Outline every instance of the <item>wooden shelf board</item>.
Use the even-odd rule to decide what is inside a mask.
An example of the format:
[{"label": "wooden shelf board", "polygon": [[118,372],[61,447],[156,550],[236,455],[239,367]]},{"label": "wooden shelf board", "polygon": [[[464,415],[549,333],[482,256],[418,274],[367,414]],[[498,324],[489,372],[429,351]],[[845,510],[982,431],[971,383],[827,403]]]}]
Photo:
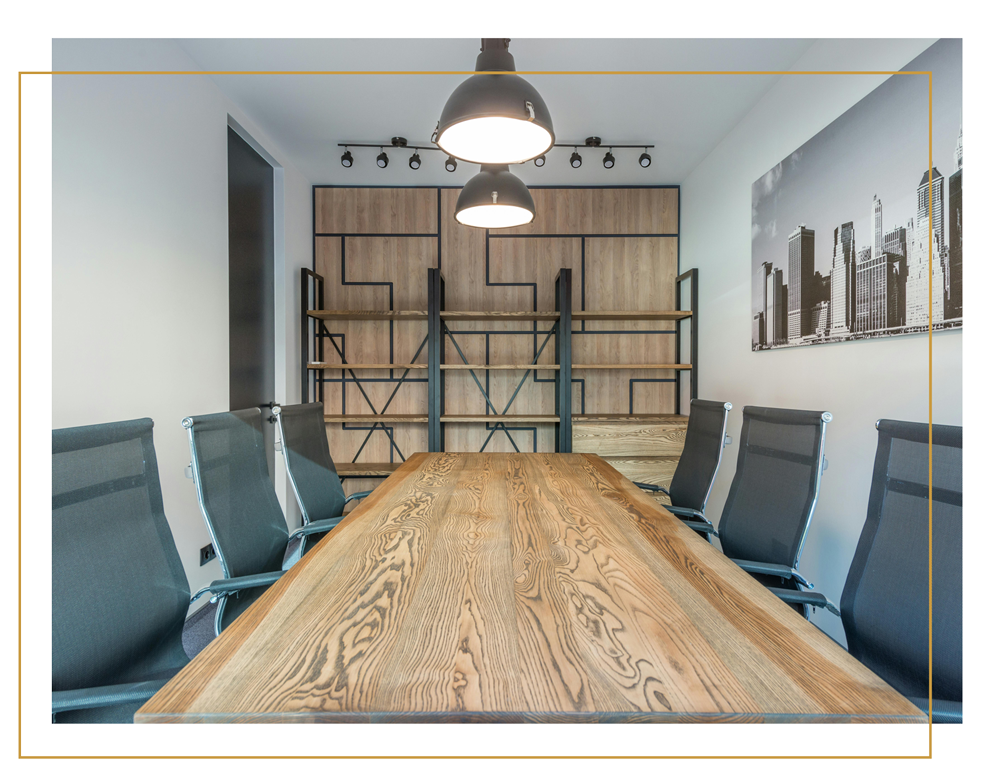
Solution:
[{"label": "wooden shelf board", "polygon": [[687,423],[688,416],[680,414],[630,414],[626,413],[616,414],[600,413],[602,414],[575,414],[571,417],[573,422],[586,423],[603,423],[625,422],[636,423]]},{"label": "wooden shelf board", "polygon": [[558,320],[560,316],[559,312],[549,311],[494,312],[456,311],[441,311],[441,318],[445,320],[462,321],[484,321],[488,320],[513,321]]},{"label": "wooden shelf board", "polygon": [[339,414],[335,415],[324,415],[325,423],[428,423],[428,416],[424,414]]},{"label": "wooden shelf board", "polygon": [[308,310],[307,316],[323,320],[426,320],[428,315],[427,311],[344,311],[322,310]]},{"label": "wooden shelf board", "polygon": [[529,370],[533,369],[538,370],[556,370],[560,368],[558,364],[495,364],[491,365],[473,364],[451,364],[447,365],[441,364],[441,370]]},{"label": "wooden shelf board", "polygon": [[692,364],[572,364],[572,369],[576,370],[599,369],[624,369],[647,370],[669,369],[674,370],[688,370],[692,369]]},{"label": "wooden shelf board", "polygon": [[395,369],[428,369],[428,364],[368,364],[364,363],[358,364],[320,363],[308,363],[308,369],[313,370],[347,370],[370,369],[384,370]]},{"label": "wooden shelf board", "polygon": [[[494,364],[490,365],[480,364],[443,364],[440,369],[446,371],[481,370],[559,370],[559,364]],[[428,364],[371,364],[309,363],[308,370],[351,370],[368,369],[373,370],[410,369],[427,370]],[[572,364],[572,370],[613,369],[656,370],[692,370],[692,364]]]},{"label": "wooden shelf board", "polygon": [[[559,320],[560,314],[556,311],[515,311],[509,312],[487,311],[441,311],[441,317],[446,320],[461,321],[534,321],[543,320],[550,321]],[[406,311],[355,311],[307,310],[307,316],[323,320],[425,320],[429,312],[420,310]],[[692,311],[574,311],[571,316],[573,320],[682,320],[692,316]]]},{"label": "wooden shelf board", "polygon": [[379,476],[390,474],[403,463],[335,463],[335,467],[340,478],[349,478],[373,476]]},{"label": "wooden shelf board", "polygon": [[444,423],[505,423],[509,424],[522,423],[559,423],[559,415],[508,415],[443,415],[440,420]]},{"label": "wooden shelf board", "polygon": [[656,320],[681,320],[692,316],[692,311],[573,311],[571,320],[613,320],[617,321]]}]

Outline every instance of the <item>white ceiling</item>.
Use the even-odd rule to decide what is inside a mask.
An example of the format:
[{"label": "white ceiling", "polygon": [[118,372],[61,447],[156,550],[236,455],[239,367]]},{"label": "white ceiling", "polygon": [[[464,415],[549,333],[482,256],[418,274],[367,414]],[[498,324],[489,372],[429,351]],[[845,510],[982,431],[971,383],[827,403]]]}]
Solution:
[{"label": "white ceiling", "polygon": [[[636,161],[641,150],[616,151],[616,168],[606,171],[600,164],[604,151],[583,151],[584,165],[575,171],[567,163],[571,149],[551,152],[543,169],[528,164],[512,168],[527,184],[678,184],[713,149],[775,82],[778,76],[634,75],[525,75],[544,97],[553,118],[558,142],[582,142],[586,136],[600,135],[606,143],[652,143],[653,166],[642,170]],[[430,151],[421,154],[423,166],[415,172],[406,165],[408,154],[390,152],[390,166],[383,170],[374,165],[378,150],[354,150],[354,167],[343,169],[337,142],[381,142],[398,135],[415,144],[427,144],[447,97],[466,76],[416,75],[214,75],[213,80],[273,140],[313,184],[419,185],[461,185],[479,169],[461,162],[456,173],[445,172],[443,153]],[[480,48],[478,39],[182,39],[177,42],[202,70],[388,71],[472,71]],[[816,39],[514,39],[509,47],[519,71],[780,70],[791,68]]]}]

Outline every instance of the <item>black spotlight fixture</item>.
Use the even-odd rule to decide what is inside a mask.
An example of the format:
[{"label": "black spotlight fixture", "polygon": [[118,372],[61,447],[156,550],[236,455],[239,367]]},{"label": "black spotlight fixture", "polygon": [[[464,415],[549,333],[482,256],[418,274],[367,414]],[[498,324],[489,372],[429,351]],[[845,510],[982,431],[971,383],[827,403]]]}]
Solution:
[{"label": "black spotlight fixture", "polygon": [[534,159],[534,165],[537,167],[541,167],[545,165],[546,159],[545,154],[539,156]]},{"label": "black spotlight fixture", "polygon": [[446,102],[436,129],[431,138],[441,149],[458,159],[485,164],[507,164],[525,162],[545,153],[553,146],[555,138],[551,116],[540,94],[524,79],[516,75],[514,60],[508,49],[510,38],[483,38],[476,64],[477,73],[460,84]]},{"label": "black spotlight fixture", "polygon": [[456,171],[457,167],[457,162],[455,158],[449,155],[445,162],[445,167],[446,171],[451,172]]},{"label": "black spotlight fixture", "polygon": [[480,172],[466,183],[456,202],[455,219],[466,226],[492,229],[513,227],[531,222],[535,215],[534,203],[530,193],[522,181],[510,172],[507,165],[483,164]]},{"label": "black spotlight fixture", "polygon": [[603,159],[603,164],[606,169],[610,169],[614,167],[615,163],[615,159],[610,148]]},{"label": "black spotlight fixture", "polygon": [[575,148],[570,157],[570,163],[571,167],[576,168],[580,168],[582,165],[582,159],[577,150]]},{"label": "black spotlight fixture", "polygon": [[646,150],[639,156],[639,165],[644,168],[648,168],[651,164],[651,157]]},{"label": "black spotlight fixture", "polygon": [[414,170],[420,169],[421,161],[419,154],[415,152],[409,159],[409,167]]},{"label": "black spotlight fixture", "polygon": [[380,149],[380,153],[376,159],[377,166],[380,168],[386,168],[388,164],[389,160],[387,155],[384,151]]},{"label": "black spotlight fixture", "polygon": [[346,168],[350,168],[353,164],[353,157],[350,151],[346,150],[341,158],[341,162],[342,166]]}]

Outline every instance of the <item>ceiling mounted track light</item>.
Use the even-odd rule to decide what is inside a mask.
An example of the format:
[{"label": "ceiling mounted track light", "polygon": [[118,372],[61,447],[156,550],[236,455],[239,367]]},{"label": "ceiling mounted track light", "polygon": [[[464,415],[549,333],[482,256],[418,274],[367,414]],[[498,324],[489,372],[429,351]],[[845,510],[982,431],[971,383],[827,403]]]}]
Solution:
[{"label": "ceiling mounted track light", "polygon": [[518,163],[533,159],[547,152],[553,145],[555,138],[551,116],[540,94],[525,80],[515,74],[514,59],[507,49],[511,39],[497,38],[493,39],[483,38],[476,64],[477,73],[460,84],[446,102],[436,129],[431,138],[442,150],[459,159],[484,164],[505,164]]},{"label": "ceiling mounted track light", "polygon": [[[388,167],[389,158],[384,148],[388,146],[397,149],[409,149],[415,152],[408,160],[408,164],[411,169],[416,170],[420,168],[421,162],[419,151],[423,150],[439,152],[439,148],[434,146],[418,145],[409,144],[405,137],[391,137],[390,143],[339,143],[337,145],[346,149],[341,158],[342,165],[346,168],[350,168],[353,164],[353,157],[348,147],[380,149],[375,159],[377,167],[384,169]],[[449,158],[450,162],[446,161],[446,169],[453,172],[457,166],[453,159]],[[454,163],[454,168],[448,167]]]},{"label": "ceiling mounted track light", "polygon": [[597,136],[586,137],[584,144],[557,143],[552,147],[572,148],[573,152],[570,157],[570,164],[573,169],[582,167],[583,160],[578,151],[579,146],[594,149],[606,149],[607,153],[603,157],[602,161],[604,169],[612,169],[615,165],[616,159],[612,152],[612,148],[630,148],[641,149],[645,151],[638,157],[639,165],[643,168],[648,168],[651,164],[651,158],[647,149],[653,149],[655,145],[633,144],[620,144],[610,145],[602,143],[602,138]]},{"label": "ceiling mounted track light", "polygon": [[451,172],[456,171],[457,167],[457,162],[455,158],[449,155],[445,162],[445,167],[446,171]]},{"label": "ceiling mounted track light", "polygon": [[514,227],[531,222],[535,215],[534,202],[528,189],[520,179],[510,173],[507,165],[483,164],[480,172],[467,182],[459,195],[456,203],[455,218],[458,222],[471,227],[494,229]]}]

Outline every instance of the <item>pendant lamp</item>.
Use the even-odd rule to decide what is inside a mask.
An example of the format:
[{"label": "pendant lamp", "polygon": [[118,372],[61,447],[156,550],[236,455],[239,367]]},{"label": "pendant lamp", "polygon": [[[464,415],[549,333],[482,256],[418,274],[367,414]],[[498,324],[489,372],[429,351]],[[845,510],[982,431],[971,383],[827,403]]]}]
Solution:
[{"label": "pendant lamp", "polygon": [[555,138],[551,116],[540,94],[525,80],[515,74],[514,59],[508,51],[509,39],[482,39],[482,47],[476,63],[476,73],[457,87],[446,103],[436,130],[431,138],[442,150],[458,159],[485,164],[502,164],[519,163],[536,158],[552,148]]},{"label": "pendant lamp", "polygon": [[513,227],[531,222],[535,215],[534,202],[528,189],[522,181],[510,172],[507,165],[484,164],[481,171],[466,183],[456,202],[455,219],[460,223],[473,227],[493,229]]}]

